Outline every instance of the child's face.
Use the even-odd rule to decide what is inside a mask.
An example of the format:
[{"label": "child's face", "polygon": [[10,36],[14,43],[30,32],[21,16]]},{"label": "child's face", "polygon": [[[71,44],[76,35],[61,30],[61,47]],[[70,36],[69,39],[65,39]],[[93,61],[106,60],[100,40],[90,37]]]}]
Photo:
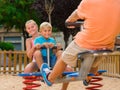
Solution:
[{"label": "child's face", "polygon": [[37,25],[33,23],[30,23],[26,25],[26,32],[27,30],[28,34],[33,35],[37,33],[38,31],[38,26]]},{"label": "child's face", "polygon": [[45,27],[41,29],[40,32],[43,37],[47,39],[50,37],[51,37],[52,34],[52,30],[50,29],[51,28]]}]

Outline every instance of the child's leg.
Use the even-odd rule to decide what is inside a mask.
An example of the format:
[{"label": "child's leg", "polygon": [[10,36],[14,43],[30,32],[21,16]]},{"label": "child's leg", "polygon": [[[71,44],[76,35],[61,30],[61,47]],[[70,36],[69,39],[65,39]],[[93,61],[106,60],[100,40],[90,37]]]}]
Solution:
[{"label": "child's leg", "polygon": [[24,72],[24,73],[28,73],[33,72],[38,69],[36,62],[32,62],[30,63],[25,67]]},{"label": "child's leg", "polygon": [[38,68],[40,68],[43,62],[42,55],[40,51],[41,50],[36,50],[34,54],[34,57],[38,66]]}]

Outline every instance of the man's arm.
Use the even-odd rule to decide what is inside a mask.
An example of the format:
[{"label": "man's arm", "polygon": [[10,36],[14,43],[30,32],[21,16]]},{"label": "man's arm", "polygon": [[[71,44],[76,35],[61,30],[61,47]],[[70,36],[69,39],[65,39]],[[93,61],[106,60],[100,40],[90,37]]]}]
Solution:
[{"label": "man's arm", "polygon": [[74,22],[78,20],[79,19],[80,19],[77,13],[77,9],[75,10],[74,10],[70,16],[66,19],[66,22]]}]

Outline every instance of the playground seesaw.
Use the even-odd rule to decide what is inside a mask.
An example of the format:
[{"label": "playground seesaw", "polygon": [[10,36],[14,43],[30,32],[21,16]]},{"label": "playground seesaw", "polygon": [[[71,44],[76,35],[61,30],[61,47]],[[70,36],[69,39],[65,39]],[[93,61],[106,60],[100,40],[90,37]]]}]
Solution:
[{"label": "playground seesaw", "polygon": [[[105,70],[99,70],[97,75],[95,74],[93,74],[89,73],[91,67],[94,61],[94,59],[88,60],[84,60],[83,57],[85,54],[89,59],[91,58],[95,58],[99,56],[105,57],[106,56],[110,53],[112,53],[112,51],[110,50],[101,50],[97,51],[90,51],[82,52],[78,54],[78,60],[82,61],[81,62],[81,66],[79,71],[67,72],[63,72],[62,75],[55,80],[54,84],[59,83],[68,82],[79,81],[83,80],[83,81],[87,78],[85,77],[89,77],[91,79],[95,79],[90,82],[93,82],[89,84],[93,84],[94,86],[88,88],[92,88],[93,89],[88,89],[90,90],[94,90],[93,88],[97,88],[102,86],[101,84],[97,84],[97,85],[93,83],[96,82],[102,80],[102,78],[96,76],[103,75],[101,74],[107,71]],[[32,82],[37,81],[39,81],[44,82],[42,73],[40,72],[35,72],[31,73],[21,73],[17,75],[20,76],[24,78],[26,80],[22,83],[26,84],[26,87],[25,88],[28,88],[26,90],[29,88],[30,90],[30,88],[34,88],[40,86],[40,85]],[[50,69],[49,65],[47,64],[43,64],[45,65],[43,71],[49,69]],[[82,83],[85,85],[85,82]],[[50,70],[49,72],[51,72]],[[49,86],[51,86],[50,84]],[[24,90],[26,89],[22,89]]]},{"label": "playground seesaw", "polygon": [[[78,60],[81,60],[81,66],[80,71],[74,72],[66,72],[62,73],[62,78],[58,78],[55,82],[55,83],[70,82],[74,81],[85,80],[87,76],[91,76],[91,74],[89,74],[89,72],[93,63],[95,59],[90,59],[91,58],[95,58],[99,55],[97,54],[101,55],[100,54],[104,56],[108,55],[107,54],[107,53],[111,53],[113,51],[109,50],[100,50],[98,51],[90,51],[82,52],[78,54]],[[47,64],[43,64],[43,68],[42,66],[43,69],[40,69],[44,71],[42,71],[42,75],[44,78],[44,74],[43,74],[45,70],[50,69],[50,68]],[[90,60],[83,60],[83,57],[81,56],[86,55]],[[101,72],[102,73],[107,72],[105,70],[101,70],[97,72],[99,73],[99,76]],[[92,76],[95,76],[93,73]]]},{"label": "playground seesaw", "polygon": [[83,25],[84,21],[78,21],[74,22],[65,22],[65,26],[67,27],[72,26],[79,27]]},{"label": "playground seesaw", "polygon": [[[35,72],[31,73],[21,73],[17,75],[20,76],[24,78],[24,79],[23,83],[27,86],[22,88],[24,89],[22,90],[32,90],[34,88],[41,86],[41,84],[35,82],[35,81],[39,81],[44,82],[43,77],[41,72]],[[57,83],[61,83],[67,79],[69,76],[70,78],[79,76],[78,72],[63,72],[61,76],[57,79],[58,81]],[[48,64],[43,64],[46,65],[49,67]],[[59,81],[60,80],[62,79],[62,81]]]},{"label": "playground seesaw", "polygon": [[[99,90],[95,88],[98,88],[102,86],[102,85],[97,83],[97,84],[93,82],[96,82],[102,80],[102,78],[96,76],[98,76],[103,75],[101,74],[107,71],[105,70],[100,70],[96,73],[98,74],[90,73],[89,72],[96,57],[100,56],[105,57],[110,53],[112,53],[112,51],[110,50],[94,50],[92,51],[87,51],[78,53],[78,60],[76,61],[80,62],[80,69],[78,71],[68,72],[63,72],[61,76],[60,76],[55,80],[54,84],[59,83],[68,82],[79,81],[83,80],[83,84],[86,85],[87,85],[85,81],[84,83],[84,81],[87,77],[91,79],[89,80],[91,80],[89,84],[95,85],[91,87],[88,87],[85,89],[90,90]],[[44,67],[40,70],[43,70],[39,72],[27,73],[21,73],[17,75],[20,76],[24,78],[26,80],[22,83],[26,84],[26,87],[22,89],[25,90],[32,90],[32,88],[40,86],[40,84],[33,83],[33,81],[39,81],[37,80],[44,82],[45,78],[46,78],[48,77],[44,77],[46,73],[43,72],[46,72],[47,69],[49,73],[50,71],[51,73],[50,68],[49,52],[49,49],[47,49],[48,57],[47,55],[48,60],[48,64],[45,63],[41,66]],[[72,23],[72,24],[69,23],[69,25],[77,25],[75,24],[79,25],[79,26],[83,24],[83,22],[77,22],[76,24]],[[51,86],[51,84],[47,84],[50,86]],[[68,23],[65,24],[68,25]],[[85,57],[87,58],[84,58]]]}]

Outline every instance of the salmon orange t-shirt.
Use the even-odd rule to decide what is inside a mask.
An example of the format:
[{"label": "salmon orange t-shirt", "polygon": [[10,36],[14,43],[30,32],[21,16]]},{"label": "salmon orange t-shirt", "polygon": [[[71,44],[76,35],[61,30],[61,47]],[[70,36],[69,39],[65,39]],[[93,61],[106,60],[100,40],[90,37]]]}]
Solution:
[{"label": "salmon orange t-shirt", "polygon": [[120,0],[82,0],[80,4],[77,9],[77,13],[80,19],[84,19],[83,29],[79,32],[76,35],[74,40],[78,46],[89,49],[97,49],[106,48],[110,49],[114,48],[114,44],[116,36],[119,34],[120,30]]}]

